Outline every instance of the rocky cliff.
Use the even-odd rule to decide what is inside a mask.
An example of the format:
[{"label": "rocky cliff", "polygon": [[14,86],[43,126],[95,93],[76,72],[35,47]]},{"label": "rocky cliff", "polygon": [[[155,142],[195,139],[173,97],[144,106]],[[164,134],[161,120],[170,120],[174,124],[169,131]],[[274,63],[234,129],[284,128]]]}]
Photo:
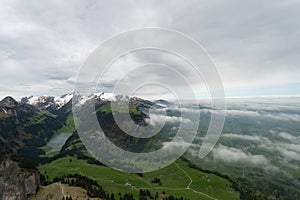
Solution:
[{"label": "rocky cliff", "polygon": [[39,178],[39,174],[36,170],[32,170],[24,169],[19,167],[18,163],[10,160],[5,160],[1,163],[0,168],[0,199],[5,200],[20,200],[27,199],[31,196],[35,195],[39,187],[40,183]]}]

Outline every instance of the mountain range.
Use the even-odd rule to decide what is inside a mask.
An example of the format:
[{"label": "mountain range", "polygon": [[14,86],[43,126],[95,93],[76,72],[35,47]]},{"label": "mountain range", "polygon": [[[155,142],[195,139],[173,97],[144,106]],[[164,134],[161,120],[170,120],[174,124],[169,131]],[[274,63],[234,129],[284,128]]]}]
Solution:
[{"label": "mountain range", "polygon": [[[136,123],[143,125],[148,117],[147,109],[154,106],[158,108],[173,106],[169,101],[159,100],[152,102],[141,98],[107,93],[97,93],[85,96],[75,93],[62,95],[61,97],[45,96],[36,97],[32,96],[25,97],[18,101],[11,97],[6,97],[0,101],[0,162],[0,191],[3,195],[3,199],[18,199],[22,200],[34,196],[38,199],[60,199],[75,198],[79,191],[83,199],[90,199],[94,197],[111,200],[116,199],[192,199],[266,199],[261,192],[241,183],[235,178],[212,171],[204,170],[183,158],[166,168],[153,173],[143,174],[131,174],[118,172],[103,165],[100,161],[95,159],[82,143],[75,129],[72,110],[72,104],[79,107],[91,102],[95,102],[95,109],[98,120],[106,135],[116,146],[132,152],[148,152],[162,147],[165,141],[169,141],[174,125],[167,123],[160,133],[148,140],[144,138],[136,138],[123,132],[116,124],[113,118],[110,103],[115,102],[124,102],[129,101],[129,111],[132,118]],[[61,148],[52,152],[48,142],[65,133],[72,135],[64,141]],[[205,186],[205,190],[200,187],[191,187],[191,178],[188,174],[198,174],[192,178],[199,184]],[[64,193],[57,195],[63,190],[71,191],[69,197]],[[10,175],[4,173],[10,171]],[[11,187],[6,187],[7,183]]]}]

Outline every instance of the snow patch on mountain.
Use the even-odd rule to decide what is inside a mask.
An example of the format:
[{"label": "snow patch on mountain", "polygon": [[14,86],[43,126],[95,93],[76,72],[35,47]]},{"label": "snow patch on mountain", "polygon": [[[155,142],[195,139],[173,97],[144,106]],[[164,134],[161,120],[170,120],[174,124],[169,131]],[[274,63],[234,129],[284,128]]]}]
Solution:
[{"label": "snow patch on mountain", "polygon": [[70,101],[75,99],[75,104],[79,106],[84,104],[92,100],[96,100],[104,102],[109,101],[113,102],[120,101],[129,101],[130,97],[126,95],[120,95],[112,93],[108,93],[100,92],[99,93],[95,93],[87,96],[88,95],[82,95],[78,93],[69,94],[65,94],[59,97],[49,96],[43,95],[45,96],[31,96],[22,98],[21,103],[29,104],[39,108],[40,109],[59,109],[70,102]]},{"label": "snow patch on mountain", "polygon": [[21,103],[29,104],[37,107],[40,109],[46,109],[50,108],[55,109],[59,109],[69,102],[73,97],[73,94],[66,94],[59,97],[49,96],[45,95],[41,96],[33,96],[25,97],[21,99]]},{"label": "snow patch on mountain", "polygon": [[101,93],[103,94],[99,95],[99,98],[103,100],[114,101],[118,100],[117,99],[116,96],[118,95],[111,93]]},{"label": "snow patch on mountain", "polygon": [[64,95],[60,96],[62,97],[55,97],[54,99],[55,103],[59,106],[57,107],[60,108],[64,106],[66,104],[71,101],[74,95],[72,94],[66,94]]}]

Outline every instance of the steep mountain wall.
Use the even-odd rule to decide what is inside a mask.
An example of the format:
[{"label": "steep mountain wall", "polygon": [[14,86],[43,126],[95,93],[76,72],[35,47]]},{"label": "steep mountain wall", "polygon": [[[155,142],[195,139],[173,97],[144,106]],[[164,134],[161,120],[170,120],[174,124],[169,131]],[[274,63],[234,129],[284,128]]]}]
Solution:
[{"label": "steep mountain wall", "polygon": [[1,163],[0,168],[0,199],[5,200],[24,200],[33,195],[35,195],[40,185],[39,174],[37,171],[24,169],[19,167],[18,163],[10,160],[5,160]]}]

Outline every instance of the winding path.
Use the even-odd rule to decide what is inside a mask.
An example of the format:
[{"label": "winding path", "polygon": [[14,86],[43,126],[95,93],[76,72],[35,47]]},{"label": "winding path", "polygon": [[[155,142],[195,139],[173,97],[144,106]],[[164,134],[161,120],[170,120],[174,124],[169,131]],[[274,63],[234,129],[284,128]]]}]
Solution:
[{"label": "winding path", "polygon": [[179,169],[190,179],[190,183],[187,185],[186,189],[191,191],[197,194],[199,194],[207,197],[214,200],[218,200],[217,199],[205,193],[195,190],[191,188],[190,187],[193,182],[192,178],[188,175],[188,173],[184,170],[175,162],[175,164],[178,168]]},{"label": "winding path", "polygon": [[125,186],[127,186],[131,187],[132,190],[141,190],[139,189],[145,190],[158,189],[169,190],[178,191],[183,190],[181,191],[188,190],[189,190],[197,194],[202,195],[206,197],[214,200],[218,200],[218,199],[207,194],[193,189],[191,188],[190,187],[193,182],[192,178],[188,175],[188,173],[179,166],[178,163],[175,162],[175,164],[179,170],[181,170],[186,176],[190,181],[186,188],[176,188],[160,187],[153,187],[143,188],[139,188],[133,185],[129,182],[126,182]]},{"label": "winding path", "polygon": [[[175,162],[175,164],[179,170],[181,170],[190,181],[187,186],[186,188],[177,188],[159,187],[143,187],[139,188],[133,185],[129,182],[126,182],[125,185],[131,187],[132,190],[165,190],[178,191],[182,191],[189,190],[195,193],[206,197],[213,200],[218,200],[217,198],[213,197],[208,194],[201,192],[191,188],[190,187],[193,182],[192,178],[189,175],[185,170],[181,168],[179,164]],[[78,171],[81,175],[85,175],[80,171],[80,168],[77,168],[73,169],[67,169],[68,171],[75,170],[73,171]],[[64,189],[61,183],[59,183],[61,188],[61,191],[64,197],[66,198],[66,196],[64,192]],[[123,184],[117,183],[115,181],[115,184],[121,185],[125,186]],[[60,167],[55,167],[51,166],[54,168],[62,168]],[[108,181],[114,181],[112,180],[107,180]],[[106,179],[100,179],[102,180],[106,180]],[[95,180],[97,180],[96,178]]]},{"label": "winding path", "polygon": [[190,186],[193,182],[192,178],[188,175],[186,171],[184,171],[175,161],[175,164],[179,170],[180,169],[190,180],[190,182],[187,186],[186,189],[190,189]]},{"label": "winding path", "polygon": [[65,200],[67,196],[65,194],[63,184],[62,186],[61,182],[59,182],[59,187],[60,185],[62,196],[63,194],[63,196]]}]

